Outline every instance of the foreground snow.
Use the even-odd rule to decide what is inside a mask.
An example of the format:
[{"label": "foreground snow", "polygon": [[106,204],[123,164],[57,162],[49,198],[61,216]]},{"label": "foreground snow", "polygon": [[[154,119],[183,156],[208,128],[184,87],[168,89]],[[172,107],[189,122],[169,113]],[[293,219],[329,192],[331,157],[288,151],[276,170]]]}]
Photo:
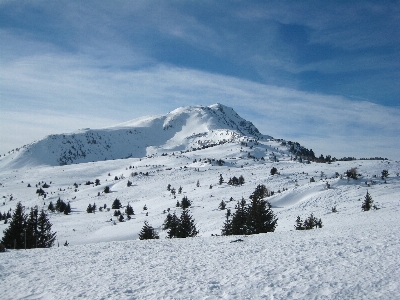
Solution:
[{"label": "foreground snow", "polygon": [[[0,284],[3,299],[135,299],[139,298],[168,299],[217,299],[333,299],[398,299],[400,292],[400,255],[398,210],[386,215],[386,223],[372,222],[350,228],[339,226],[324,230],[279,232],[245,237],[211,237],[176,240],[132,241],[103,243],[27,251],[12,251],[1,255]],[[232,242],[240,238],[244,241]],[[378,212],[368,212],[372,215]]]}]

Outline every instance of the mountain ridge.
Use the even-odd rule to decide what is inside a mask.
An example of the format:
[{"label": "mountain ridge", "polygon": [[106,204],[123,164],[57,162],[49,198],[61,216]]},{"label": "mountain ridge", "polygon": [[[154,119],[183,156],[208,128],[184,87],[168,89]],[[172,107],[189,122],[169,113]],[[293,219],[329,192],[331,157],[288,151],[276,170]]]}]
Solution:
[{"label": "mountain ridge", "polygon": [[1,158],[2,164],[14,168],[39,165],[48,165],[52,166],[136,157],[142,157],[172,151],[186,151],[228,142],[237,141],[244,137],[259,138],[272,138],[259,132],[253,123],[242,118],[230,107],[218,103],[208,106],[196,106],[180,107],[164,115],[157,115],[141,117],[109,127],[98,129],[87,128],[69,133],[48,135],[43,139],[21,147],[9,155]]}]

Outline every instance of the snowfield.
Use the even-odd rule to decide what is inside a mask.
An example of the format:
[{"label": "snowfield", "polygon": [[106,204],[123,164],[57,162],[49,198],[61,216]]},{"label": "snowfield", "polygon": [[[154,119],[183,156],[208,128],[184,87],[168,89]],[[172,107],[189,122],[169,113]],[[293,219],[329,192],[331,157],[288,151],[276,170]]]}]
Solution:
[{"label": "snowfield", "polygon": [[[38,144],[43,149],[54,147],[70,147],[74,139],[59,144],[59,137],[49,138],[0,158],[0,212],[7,212],[21,201],[26,211],[35,206],[46,210],[51,200],[55,204],[58,198],[71,204],[71,215],[47,212],[58,240],[50,249],[8,250],[0,255],[0,299],[329,299],[400,299],[400,162],[375,160],[338,161],[330,163],[307,163],[296,161],[283,142],[261,134],[246,136],[237,130],[242,119],[224,107],[209,115],[209,109],[179,109],[165,117],[159,116],[173,133],[151,127],[155,119],[147,118],[126,123],[122,127],[147,124],[146,132],[163,135],[164,144],[151,144],[145,139],[136,141],[137,153],[146,155],[108,161],[94,148],[87,144],[81,145],[86,152],[93,148],[92,161],[82,162],[83,157],[77,158],[76,164],[55,165],[57,153],[34,155]],[[222,199],[234,213],[237,201],[243,198],[247,200],[258,184],[263,184],[275,193],[268,198],[279,220],[275,232],[248,236],[220,236],[226,211],[217,208]],[[193,203],[190,212],[200,233],[196,238],[166,239],[167,232],[161,230],[168,209],[179,216],[182,210],[175,205],[185,195]],[[296,217],[307,218],[312,213],[323,221],[323,228],[305,231],[294,230]],[[124,207],[130,204],[136,212],[129,221],[119,222],[110,206],[117,197]],[[142,241],[137,238],[145,220],[159,232],[160,239]],[[379,210],[364,212],[360,208],[368,190]],[[229,178],[242,175],[246,182],[241,186],[227,185]],[[348,179],[344,173],[355,166],[360,176],[359,180]],[[36,194],[36,189],[45,183],[50,184],[45,198]],[[93,203],[106,208],[93,214],[86,213],[86,208]],[[107,143],[116,149],[121,138],[117,130],[115,141],[109,134]],[[135,151],[120,149],[115,152],[107,152],[110,157]],[[173,195],[167,189],[168,184],[177,190],[182,186],[182,194]],[[8,225],[0,221],[0,239]],[[389,178],[380,178],[382,170],[388,170]],[[84,184],[99,178],[101,185]],[[271,167],[276,167],[280,174],[270,175]],[[218,130],[218,117],[225,122]],[[255,132],[251,123],[241,123]],[[213,145],[195,149],[193,145]],[[112,193],[102,192],[107,185]],[[68,153],[68,148],[60,148],[62,153]],[[220,174],[225,182],[219,184]],[[229,111],[229,117],[220,114]]]}]

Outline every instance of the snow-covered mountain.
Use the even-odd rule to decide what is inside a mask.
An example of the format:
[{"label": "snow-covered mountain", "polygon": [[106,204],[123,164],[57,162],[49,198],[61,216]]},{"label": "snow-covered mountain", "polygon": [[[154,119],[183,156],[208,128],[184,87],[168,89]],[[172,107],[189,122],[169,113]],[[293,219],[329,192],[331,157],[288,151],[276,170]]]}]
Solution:
[{"label": "snow-covered mountain", "polygon": [[65,134],[50,135],[43,139],[15,150],[9,155],[2,158],[3,163],[17,168],[28,165],[39,165],[43,164],[52,166],[135,157],[143,157],[149,155],[165,153],[173,151],[183,151],[204,148],[219,144],[237,141],[244,136],[257,138],[270,136],[263,136],[252,123],[241,118],[232,108],[219,104],[208,106],[182,107],[163,115],[143,117],[108,128],[98,129],[83,129],[76,132]]},{"label": "snow-covered mountain", "polygon": [[[0,213],[13,212],[19,200],[27,213],[35,206],[47,213],[57,235],[56,245],[50,249],[11,250],[0,254],[0,283],[1,299],[227,299],[400,299],[400,245],[399,241],[400,223],[400,162],[387,160],[336,161],[325,163],[295,159],[297,153],[308,153],[299,144],[264,136],[249,122],[242,119],[230,108],[218,104],[208,107],[180,108],[162,116],[140,118],[114,127],[96,130],[84,130],[70,134],[50,136],[0,159]],[[274,194],[267,198],[278,220],[275,232],[246,236],[220,236],[228,208],[233,214],[240,199],[250,202],[250,196],[258,185],[265,185]],[[185,196],[193,203],[189,209],[199,231],[198,237],[182,239],[166,239],[167,231],[162,229],[168,211],[181,215],[183,210],[175,204]],[[294,230],[297,217],[306,218],[312,214],[323,221],[323,228],[310,230]],[[160,240],[140,241],[137,236],[146,221],[159,233]],[[49,202],[55,203],[59,199],[71,205],[70,215],[48,210]],[[378,210],[362,211],[361,206],[368,190]],[[125,218],[121,223],[111,207],[116,198],[124,206],[119,210]],[[243,185],[229,185],[229,178],[244,177]],[[0,221],[0,240],[11,222]],[[104,208],[93,213],[86,212],[89,204]],[[358,179],[348,178],[346,170],[356,170]],[[129,203],[135,213],[129,219],[125,211]],[[225,202],[227,209],[220,209],[221,200]],[[175,190],[175,195],[167,189],[168,184]],[[65,241],[69,242],[69,247],[62,247]],[[45,194],[36,193],[41,187]],[[275,175],[270,174],[275,167]]]}]

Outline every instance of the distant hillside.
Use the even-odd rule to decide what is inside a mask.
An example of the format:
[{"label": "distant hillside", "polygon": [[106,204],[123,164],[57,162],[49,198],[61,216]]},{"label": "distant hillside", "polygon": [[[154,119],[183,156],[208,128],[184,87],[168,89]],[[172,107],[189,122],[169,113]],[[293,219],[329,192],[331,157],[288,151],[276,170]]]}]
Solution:
[{"label": "distant hillside", "polygon": [[240,117],[232,108],[219,104],[208,106],[181,107],[165,115],[143,117],[108,128],[98,129],[84,129],[73,133],[50,135],[41,140],[22,147],[1,158],[4,165],[17,168],[25,166],[44,165],[52,166],[135,157],[143,157],[147,155],[160,154],[173,151],[183,151],[195,149],[201,149],[223,143],[237,141],[244,136],[258,138],[272,138],[262,135],[252,123]]}]

